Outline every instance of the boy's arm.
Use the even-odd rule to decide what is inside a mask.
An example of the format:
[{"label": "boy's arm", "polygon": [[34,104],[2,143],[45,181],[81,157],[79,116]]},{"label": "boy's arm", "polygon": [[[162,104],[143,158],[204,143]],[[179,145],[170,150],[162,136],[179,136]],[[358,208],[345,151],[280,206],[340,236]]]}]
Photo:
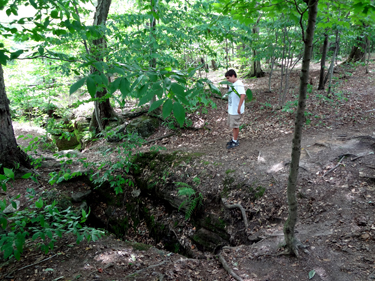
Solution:
[{"label": "boy's arm", "polygon": [[241,107],[246,97],[246,96],[245,94],[241,94],[240,101],[239,100],[238,111],[237,109],[238,114],[241,114]]}]

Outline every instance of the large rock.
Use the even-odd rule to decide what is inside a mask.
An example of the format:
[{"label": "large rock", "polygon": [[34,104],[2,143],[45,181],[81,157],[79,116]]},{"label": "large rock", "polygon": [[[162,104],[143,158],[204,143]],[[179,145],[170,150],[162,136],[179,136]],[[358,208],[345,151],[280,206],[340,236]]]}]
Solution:
[{"label": "large rock", "polygon": [[67,150],[76,148],[80,143],[79,142],[75,134],[71,134],[70,140],[60,136],[63,136],[61,135],[51,135],[52,139],[54,140],[56,145],[60,151],[63,150]]},{"label": "large rock", "polygon": [[16,212],[19,209],[20,205],[20,201],[18,200],[14,200],[14,201],[16,204],[16,208],[13,207],[12,204],[8,205],[3,211],[4,214],[8,214]]},{"label": "large rock", "polygon": [[127,132],[130,133],[137,133],[144,138],[146,138],[152,135],[159,126],[160,125],[160,121],[158,119],[147,116],[142,116],[137,118],[136,118],[130,122],[127,126]]},{"label": "large rock", "polygon": [[85,199],[91,194],[91,190],[84,192],[79,192],[73,193],[71,197],[72,197],[72,201],[75,202],[81,202]]}]

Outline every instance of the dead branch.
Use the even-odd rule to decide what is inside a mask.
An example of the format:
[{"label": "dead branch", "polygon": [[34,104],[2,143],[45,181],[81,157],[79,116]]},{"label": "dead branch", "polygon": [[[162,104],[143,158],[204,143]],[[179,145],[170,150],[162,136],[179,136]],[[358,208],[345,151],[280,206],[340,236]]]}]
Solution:
[{"label": "dead branch", "polygon": [[139,274],[146,270],[161,266],[162,265],[166,263],[168,261],[162,261],[161,263],[155,264],[150,266],[137,271],[126,276],[125,279],[129,278],[134,277]]},{"label": "dead branch", "polygon": [[247,218],[246,211],[240,204],[226,205],[222,199],[222,202],[227,209],[231,209],[238,208],[241,210],[242,215],[246,229],[247,231],[248,227],[248,222]]},{"label": "dead branch", "polygon": [[11,276],[14,272],[22,270],[36,265],[46,261],[53,258],[59,254],[56,254],[52,256],[42,260],[33,264],[25,266],[21,268],[15,270],[8,274],[5,278],[6,278],[10,279],[14,277],[12,276]]},{"label": "dead branch", "polygon": [[160,140],[166,138],[170,137],[176,134],[174,133],[172,133],[170,134],[156,138],[148,141],[143,144],[146,144]]},{"label": "dead branch", "polygon": [[219,261],[220,261],[223,267],[228,273],[229,274],[235,279],[238,281],[243,281],[243,279],[236,274],[228,265],[224,258],[220,253],[218,256],[219,257]]},{"label": "dead branch", "polygon": [[335,170],[337,167],[341,165],[341,163],[345,156],[342,156],[342,157],[336,166],[335,166],[331,169],[325,173],[324,173],[322,177],[323,177]]},{"label": "dead branch", "polygon": [[310,152],[306,149],[305,148],[306,154],[310,157],[308,158],[312,158]]}]

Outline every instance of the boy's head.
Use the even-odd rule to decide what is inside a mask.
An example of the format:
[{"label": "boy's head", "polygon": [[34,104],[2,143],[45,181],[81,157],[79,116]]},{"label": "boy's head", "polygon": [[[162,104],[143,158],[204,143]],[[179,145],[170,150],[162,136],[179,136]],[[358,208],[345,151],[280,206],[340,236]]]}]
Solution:
[{"label": "boy's head", "polygon": [[232,69],[228,70],[225,74],[225,76],[229,82],[233,83],[237,81],[237,75],[234,69]]}]

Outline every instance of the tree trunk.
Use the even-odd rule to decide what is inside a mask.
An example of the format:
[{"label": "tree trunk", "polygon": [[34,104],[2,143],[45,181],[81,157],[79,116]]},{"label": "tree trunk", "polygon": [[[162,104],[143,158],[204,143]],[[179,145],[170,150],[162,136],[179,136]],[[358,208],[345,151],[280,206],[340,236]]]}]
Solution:
[{"label": "tree trunk", "polygon": [[368,68],[370,59],[371,52],[370,47],[370,40],[368,40],[368,44],[366,50],[367,50],[368,58],[367,56],[366,68],[366,72],[364,73],[368,74],[369,72]]},{"label": "tree trunk", "polygon": [[308,13],[308,23],[306,31],[306,38],[303,38],[304,42],[304,53],[300,78],[299,99],[295,123],[294,135],[292,147],[291,162],[287,188],[288,210],[288,217],[284,226],[285,248],[287,253],[291,254],[298,255],[298,245],[295,236],[295,224],[296,226],[298,212],[297,211],[296,189],[301,150],[301,145],[302,131],[304,119],[304,113],[306,105],[306,100],[307,88],[309,77],[309,69],[311,57],[311,52],[316,22],[318,0],[309,0],[308,3],[309,8]]},{"label": "tree trunk", "polygon": [[31,167],[27,154],[20,149],[17,144],[13,129],[12,124],[9,105],[10,101],[8,99],[6,95],[4,77],[2,65],[0,63],[0,167],[0,172],[1,174],[4,167],[9,168],[16,168],[17,163],[19,165],[30,169]]},{"label": "tree trunk", "polygon": [[[112,107],[110,103],[109,98],[104,98],[107,93],[107,89],[103,88],[101,91],[97,91],[95,97],[100,100],[95,100],[95,106],[93,114],[90,125],[90,130],[96,130],[102,131],[108,123],[109,119],[117,116]],[[94,16],[93,26],[105,25],[108,16],[109,10],[111,4],[111,0],[99,0],[96,9]],[[104,59],[103,53],[106,48],[106,43],[104,35],[103,37],[93,40],[93,45],[90,52],[94,56],[97,61],[103,61]],[[90,72],[91,74],[99,72],[92,66]]]},{"label": "tree trunk", "polygon": [[[257,53],[254,47],[253,49],[253,62],[251,66],[250,73],[246,76],[249,77],[255,77],[259,78],[260,77],[264,77],[265,74],[261,67],[261,65],[260,60],[256,59]],[[252,30],[253,34],[258,34],[259,36],[259,27],[257,26],[259,22],[260,18],[259,16],[256,24],[253,28]]]},{"label": "tree trunk", "polygon": [[319,83],[318,90],[324,90],[324,83],[325,65],[326,61],[327,51],[329,44],[328,38],[328,34],[326,32],[323,47],[323,49],[321,61],[321,66]]},{"label": "tree trunk", "polygon": [[339,44],[339,32],[340,31],[336,30],[336,35],[335,48],[334,53],[332,57],[331,64],[329,70],[329,84],[327,93],[327,97],[331,96],[330,95],[332,84],[332,80],[334,65],[335,59],[337,55],[337,52]]},{"label": "tree trunk", "polygon": [[364,38],[360,37],[357,38],[358,46],[353,46],[348,58],[345,62],[346,63],[350,63],[359,61],[364,62],[365,62],[365,50],[367,43],[367,37],[365,36]]}]

